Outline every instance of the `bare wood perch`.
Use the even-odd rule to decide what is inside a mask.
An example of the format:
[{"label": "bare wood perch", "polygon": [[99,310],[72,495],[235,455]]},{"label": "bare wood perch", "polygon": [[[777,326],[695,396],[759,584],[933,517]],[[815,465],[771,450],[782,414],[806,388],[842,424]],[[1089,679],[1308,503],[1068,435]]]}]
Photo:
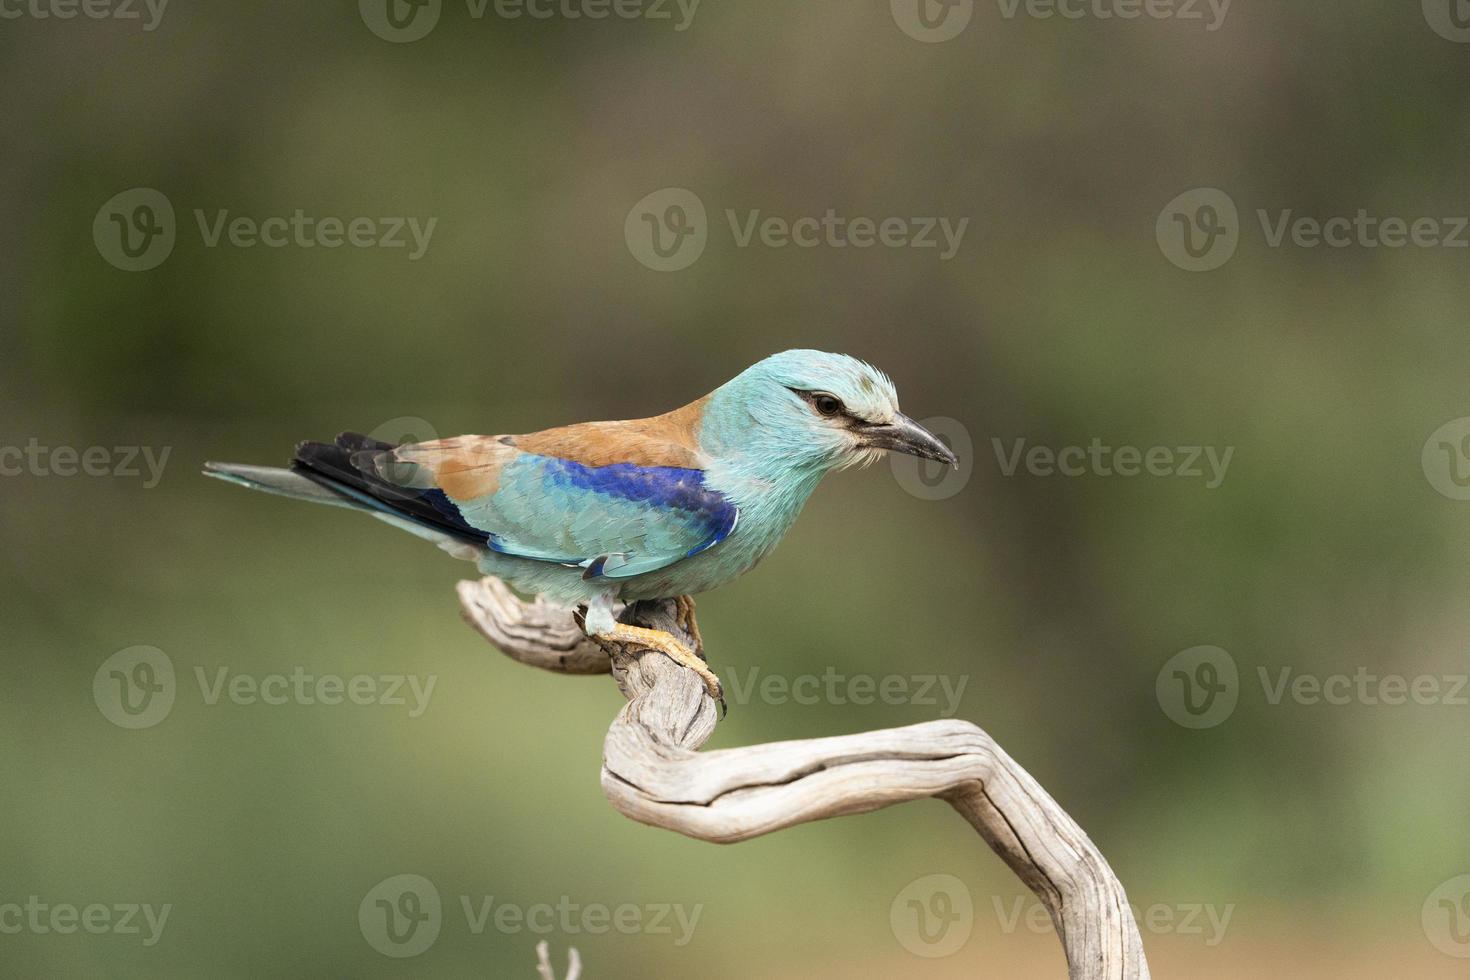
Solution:
[{"label": "bare wood perch", "polygon": [[[549,945],[546,941],[542,941],[537,944],[536,949],[538,960],[538,976],[543,980],[557,980],[555,973],[550,961],[549,950]],[[568,957],[568,971],[563,980],[579,980],[582,968],[579,953],[576,947],[570,947]]]},{"label": "bare wood perch", "polygon": [[[611,672],[628,701],[614,721],[605,740],[601,787],[614,807],[634,820],[712,842],[732,843],[824,818],[867,812],[908,800],[937,797],[957,809],[1048,909],[1066,954],[1071,980],[1149,980],[1139,932],[1121,884],[1090,839],[1033,778],[976,725],[955,719],[851,735],[696,752],[715,730],[716,708],[696,674],[649,650],[609,643],[606,648],[582,635],[569,609],[519,599],[497,578],[459,584],[462,613],[479,632],[514,660],[550,670],[578,674]],[[622,613],[622,620],[672,633],[699,650],[692,614],[682,618],[678,603],[636,603]]]}]

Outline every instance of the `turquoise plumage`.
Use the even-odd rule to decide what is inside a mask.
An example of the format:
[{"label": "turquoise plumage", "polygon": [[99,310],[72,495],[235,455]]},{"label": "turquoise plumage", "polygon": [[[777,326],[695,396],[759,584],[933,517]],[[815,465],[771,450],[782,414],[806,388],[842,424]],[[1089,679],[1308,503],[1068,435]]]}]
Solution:
[{"label": "turquoise plumage", "polygon": [[[522,590],[568,604],[587,604],[587,632],[617,638],[633,628],[614,622],[614,603],[692,595],[718,588],[749,570],[779,543],[826,472],[870,462],[888,450],[954,463],[956,458],[944,444],[900,412],[894,387],[885,374],[849,356],[795,349],[763,359],[702,399],[663,415],[634,421],[585,423],[518,436],[470,436],[397,446],[346,433],[334,443],[301,443],[289,470],[229,464],[206,464],[207,474],[271,492],[364,510],[440,545]],[[664,633],[654,642],[640,634],[637,638],[699,671],[716,697],[719,683],[700,661]]]}]

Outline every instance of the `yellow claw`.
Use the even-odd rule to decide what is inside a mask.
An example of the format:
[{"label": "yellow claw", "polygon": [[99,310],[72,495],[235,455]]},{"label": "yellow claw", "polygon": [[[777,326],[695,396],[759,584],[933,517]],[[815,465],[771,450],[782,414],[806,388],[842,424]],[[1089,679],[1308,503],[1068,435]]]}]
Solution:
[{"label": "yellow claw", "polygon": [[664,631],[618,623],[611,630],[599,633],[599,637],[616,642],[636,644],[654,650],[667,656],[675,662],[694,671],[701,677],[711,698],[723,704],[722,684],[705,662],[670,633]]}]

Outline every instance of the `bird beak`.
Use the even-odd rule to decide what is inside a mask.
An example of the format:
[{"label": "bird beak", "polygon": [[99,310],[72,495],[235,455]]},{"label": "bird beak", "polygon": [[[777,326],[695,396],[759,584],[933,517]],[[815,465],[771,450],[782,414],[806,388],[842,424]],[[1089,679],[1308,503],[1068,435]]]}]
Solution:
[{"label": "bird beak", "polygon": [[862,445],[911,455],[948,464],[957,467],[959,462],[953,451],[933,434],[908,417],[898,413],[891,424],[866,427],[861,432]]}]

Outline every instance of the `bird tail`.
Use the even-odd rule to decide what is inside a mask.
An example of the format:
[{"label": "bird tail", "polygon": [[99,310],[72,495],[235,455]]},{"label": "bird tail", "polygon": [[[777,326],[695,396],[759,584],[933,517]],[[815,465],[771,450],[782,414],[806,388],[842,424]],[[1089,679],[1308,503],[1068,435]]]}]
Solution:
[{"label": "bird tail", "polygon": [[457,521],[452,522],[433,503],[437,490],[422,491],[394,486],[371,472],[370,466],[358,467],[357,458],[369,464],[373,455],[393,450],[394,446],[354,433],[342,433],[334,443],[304,442],[298,446],[290,469],[206,461],[203,471],[206,475],[253,489],[295,499],[338,506],[366,512],[385,522],[434,543],[457,557],[473,559],[483,552],[486,539],[452,512]]},{"label": "bird tail", "polygon": [[358,509],[363,507],[294,470],[282,468],[217,462],[205,462],[203,469],[205,475],[252,489],[296,499]]}]

